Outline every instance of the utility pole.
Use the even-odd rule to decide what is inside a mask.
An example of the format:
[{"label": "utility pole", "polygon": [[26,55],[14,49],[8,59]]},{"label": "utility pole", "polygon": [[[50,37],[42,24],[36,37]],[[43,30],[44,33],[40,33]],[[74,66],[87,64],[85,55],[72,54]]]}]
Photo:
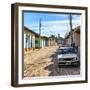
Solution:
[{"label": "utility pole", "polygon": [[72,26],[72,14],[69,15],[70,26],[71,38],[71,45],[73,42],[73,37]]},{"label": "utility pole", "polygon": [[39,35],[41,35],[41,17],[39,20]]},{"label": "utility pole", "polygon": [[40,45],[41,33],[41,17],[39,20],[39,47],[40,49]]}]

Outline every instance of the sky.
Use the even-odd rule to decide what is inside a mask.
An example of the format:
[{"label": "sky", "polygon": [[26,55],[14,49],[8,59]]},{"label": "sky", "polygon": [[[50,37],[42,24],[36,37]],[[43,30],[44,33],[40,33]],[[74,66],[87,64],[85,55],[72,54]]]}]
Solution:
[{"label": "sky", "polygon": [[[24,12],[24,26],[25,26],[32,30],[33,31],[34,31],[39,34],[39,30],[40,18],[41,20],[41,35],[44,36],[48,36],[53,35],[58,36],[59,33],[60,35],[60,36],[64,38],[66,34],[70,31],[70,27],[69,22],[70,24],[69,15],[70,14],[62,14],[48,13],[43,13],[39,12],[41,13],[37,12]],[[72,14],[72,28],[74,28],[80,25],[81,25],[81,15],[78,15]]]}]

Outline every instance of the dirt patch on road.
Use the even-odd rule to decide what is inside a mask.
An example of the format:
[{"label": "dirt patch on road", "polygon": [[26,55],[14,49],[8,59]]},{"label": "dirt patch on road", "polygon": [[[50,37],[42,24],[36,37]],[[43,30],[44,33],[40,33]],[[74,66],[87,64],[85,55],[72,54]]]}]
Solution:
[{"label": "dirt patch on road", "polygon": [[33,50],[35,51],[29,53],[25,53],[24,58],[24,77],[36,77],[34,76],[38,77],[43,76],[47,76],[52,72],[47,69],[44,68],[50,65],[54,64],[52,60],[52,57],[51,57],[56,51],[58,47],[57,46],[53,46],[51,47],[43,48],[39,50],[35,50],[37,51]]}]

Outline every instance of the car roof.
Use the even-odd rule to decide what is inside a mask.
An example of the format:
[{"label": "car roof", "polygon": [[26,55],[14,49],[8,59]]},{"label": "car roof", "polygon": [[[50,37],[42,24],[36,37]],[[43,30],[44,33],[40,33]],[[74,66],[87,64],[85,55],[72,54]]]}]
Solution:
[{"label": "car roof", "polygon": [[61,47],[58,49],[67,49],[72,48],[74,47]]}]

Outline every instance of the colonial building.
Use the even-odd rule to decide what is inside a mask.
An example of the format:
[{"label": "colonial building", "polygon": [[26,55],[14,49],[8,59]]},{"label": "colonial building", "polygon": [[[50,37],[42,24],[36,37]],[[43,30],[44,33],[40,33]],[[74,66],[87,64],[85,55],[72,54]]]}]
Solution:
[{"label": "colonial building", "polygon": [[35,48],[35,37],[38,37],[39,35],[33,31],[29,29],[26,27],[24,27],[24,49],[27,50],[25,51],[30,50]]},{"label": "colonial building", "polygon": [[72,41],[71,38],[71,32],[69,32],[67,36],[65,38],[65,43],[67,46],[71,46]]},{"label": "colonial building", "polygon": [[48,46],[52,46],[56,44],[55,39],[50,38],[45,36],[41,36],[35,32],[26,27],[24,27],[24,49],[25,51],[32,50],[36,48],[42,48]]},{"label": "colonial building", "polygon": [[64,44],[64,38],[61,37],[60,34],[58,34],[57,41],[58,46],[63,46]]},{"label": "colonial building", "polygon": [[55,38],[49,37],[48,40],[48,46],[56,46],[57,45],[56,40]]},{"label": "colonial building", "polygon": [[65,41],[66,45],[71,46],[72,43],[76,44],[75,45],[75,47],[80,48],[80,26],[77,27],[72,30],[72,32],[68,32],[70,33],[65,37]]},{"label": "colonial building", "polygon": [[73,42],[75,43],[75,47],[76,45],[79,49],[80,45],[80,26],[76,27],[73,31]]}]

